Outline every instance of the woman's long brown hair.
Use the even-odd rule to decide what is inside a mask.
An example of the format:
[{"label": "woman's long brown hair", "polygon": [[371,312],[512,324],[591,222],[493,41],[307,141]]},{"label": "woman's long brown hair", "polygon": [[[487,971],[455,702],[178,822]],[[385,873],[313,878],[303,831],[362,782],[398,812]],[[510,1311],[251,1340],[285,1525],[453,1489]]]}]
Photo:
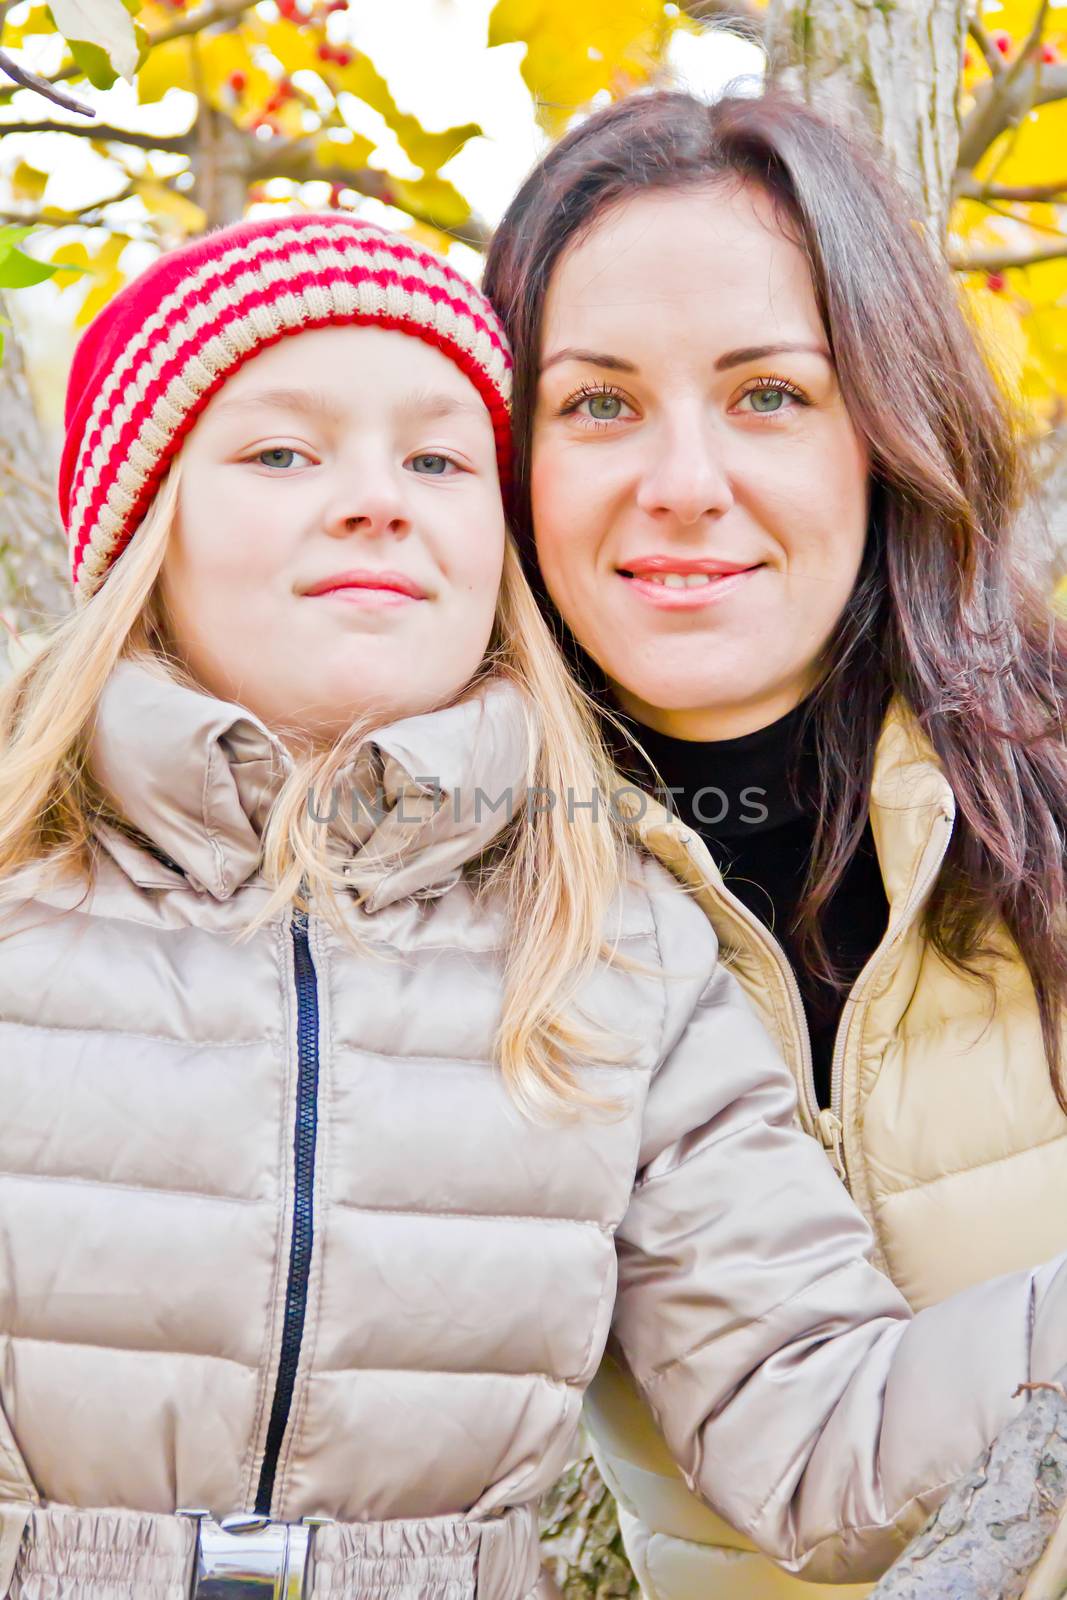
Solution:
[{"label": "woman's long brown hair", "polygon": [[[561,254],[609,208],[650,189],[681,189],[739,180],[757,185],[773,199],[780,224],[805,253],[848,411],[872,452],[871,518],[862,572],[826,653],[810,712],[820,768],[819,822],[797,928],[804,957],[814,971],[841,985],[821,931],[822,913],[859,845],[868,815],[875,745],[893,695],[909,706],[935,749],[958,806],[952,844],[926,911],[925,933],[938,952],[959,968],[976,973],[995,925],[1009,930],[1034,984],[1053,1086],[1065,1112],[1061,1034],[1067,1000],[1065,662],[1065,626],[1030,578],[1013,537],[1026,485],[1016,427],[976,343],[947,270],[930,249],[903,196],[870,153],[811,110],[773,90],[760,98],[729,96],[709,105],[679,92],[636,96],[591,117],[556,146],[522,186],[493,240],[483,285],[507,325],[516,361],[517,486],[514,513],[526,559],[534,565],[528,467],[545,297]],[[664,272],[670,272],[670,244],[664,241]]]}]

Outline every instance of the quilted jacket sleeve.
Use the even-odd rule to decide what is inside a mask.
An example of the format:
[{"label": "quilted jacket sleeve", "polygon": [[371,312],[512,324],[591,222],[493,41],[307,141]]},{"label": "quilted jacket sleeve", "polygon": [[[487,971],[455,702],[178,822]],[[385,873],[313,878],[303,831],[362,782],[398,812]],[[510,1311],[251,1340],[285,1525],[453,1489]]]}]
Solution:
[{"label": "quilted jacket sleeve", "polygon": [[620,1281],[612,1333],[691,1489],[781,1564],[814,1580],[874,1579],[1020,1405],[1012,1396],[1021,1380],[1052,1377],[1067,1360],[1067,1261],[979,1285],[914,1316],[894,1286],[868,1262],[869,1230],[819,1148],[796,1124],[793,1079],[733,979],[715,960],[707,922],[694,905],[660,900],[661,949],[666,971],[687,972],[669,988],[663,1057],[648,1094],[638,1179],[617,1236]]}]

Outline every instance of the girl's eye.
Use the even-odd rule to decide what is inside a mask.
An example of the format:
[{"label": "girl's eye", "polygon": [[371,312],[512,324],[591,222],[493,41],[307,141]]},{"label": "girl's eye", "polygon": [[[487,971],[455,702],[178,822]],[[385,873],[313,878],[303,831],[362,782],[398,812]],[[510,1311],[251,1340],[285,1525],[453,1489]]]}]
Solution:
[{"label": "girl's eye", "polygon": [[756,384],[742,395],[738,405],[743,407],[746,400],[751,402],[749,409],[756,414],[771,415],[790,408],[794,404],[806,404],[805,399],[801,392],[783,381],[776,381],[772,383],[764,382]]},{"label": "girl's eye", "polygon": [[273,447],[260,452],[255,458],[257,462],[269,468],[280,470],[286,470],[297,464],[311,464],[309,457],[289,447]]},{"label": "girl's eye", "polygon": [[412,458],[411,467],[414,472],[424,475],[444,475],[453,464],[448,457],[434,453],[423,453]]}]

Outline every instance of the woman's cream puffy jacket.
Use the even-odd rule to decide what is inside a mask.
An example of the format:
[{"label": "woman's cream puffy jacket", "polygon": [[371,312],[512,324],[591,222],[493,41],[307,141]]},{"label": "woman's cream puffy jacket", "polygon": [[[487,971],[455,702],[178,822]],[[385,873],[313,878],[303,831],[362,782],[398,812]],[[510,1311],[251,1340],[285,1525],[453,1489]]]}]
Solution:
[{"label": "woman's cream puffy jacket", "polygon": [[521,787],[528,751],[515,691],[499,686],[454,709],[393,724],[364,747],[351,778],[365,796],[379,778],[387,801],[375,823],[330,822],[351,850],[352,921],[368,948],[357,955],[317,917],[279,916],[242,944],[233,941],[263,897],[259,833],[278,781],[279,749],[251,715],[123,664],[104,695],[91,761],[101,782],[151,848],[105,827],[96,885],[58,885],[37,868],[12,881],[0,947],[0,1592],[25,1600],[181,1597],[192,1555],[178,1507],[337,1519],[315,1536],[313,1596],[523,1599],[538,1578],[533,1503],[559,1472],[610,1327],[688,1479],[722,1515],[784,1561],[829,1577],[872,1576],[1013,1411],[1019,1380],[1049,1376],[1067,1359],[1067,1269],[1056,1263],[974,1289],[912,1319],[900,1294],[865,1260],[870,1234],[817,1145],[795,1126],[792,1078],[718,957],[712,925],[660,866],[638,858],[609,935],[650,972],[602,968],[579,998],[588,1022],[620,1030],[634,1048],[627,1063],[578,1069],[620,1105],[616,1114],[541,1127],[516,1113],[491,1062],[501,983],[502,911],[461,873],[501,829],[505,815],[477,799]]},{"label": "woman's cream puffy jacket", "polygon": [[[758,1009],[794,1071],[803,1126],[820,1141],[872,1226],[876,1260],[917,1311],[988,1277],[1032,1266],[1067,1247],[1067,1124],[1052,1092],[1032,985],[1006,934],[999,937],[1002,958],[988,964],[985,983],[950,970],[922,937],[922,913],[947,849],[956,812],[952,792],[915,720],[898,704],[890,712],[876,754],[870,819],[891,909],[886,937],[855,985],[840,1024],[832,1075],[833,1105],[820,1112],[815,1102],[803,1015],[791,970],[779,945],[728,891],[702,843],[650,802],[639,825],[647,846],[693,886],[718,935],[721,953]],[[588,1396],[587,1419],[599,1465],[618,1499],[625,1545],[649,1600],[783,1600],[867,1594],[867,1588],[819,1588],[780,1573],[688,1492],[617,1354],[608,1357]]]}]

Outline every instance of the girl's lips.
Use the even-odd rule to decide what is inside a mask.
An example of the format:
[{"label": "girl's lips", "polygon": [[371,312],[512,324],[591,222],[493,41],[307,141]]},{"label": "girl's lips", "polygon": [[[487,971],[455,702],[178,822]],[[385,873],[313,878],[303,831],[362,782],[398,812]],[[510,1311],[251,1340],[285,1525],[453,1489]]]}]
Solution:
[{"label": "girl's lips", "polygon": [[410,595],[393,589],[364,586],[344,586],[323,591],[314,597],[321,600],[328,599],[351,605],[367,608],[374,608],[396,606],[408,606],[420,603],[421,597]]},{"label": "girl's lips", "polygon": [[720,574],[709,574],[707,582],[694,587],[669,587],[652,579],[622,571],[618,575],[634,595],[662,609],[675,610],[699,609],[723,601],[761,570],[760,565],[738,571]]}]

